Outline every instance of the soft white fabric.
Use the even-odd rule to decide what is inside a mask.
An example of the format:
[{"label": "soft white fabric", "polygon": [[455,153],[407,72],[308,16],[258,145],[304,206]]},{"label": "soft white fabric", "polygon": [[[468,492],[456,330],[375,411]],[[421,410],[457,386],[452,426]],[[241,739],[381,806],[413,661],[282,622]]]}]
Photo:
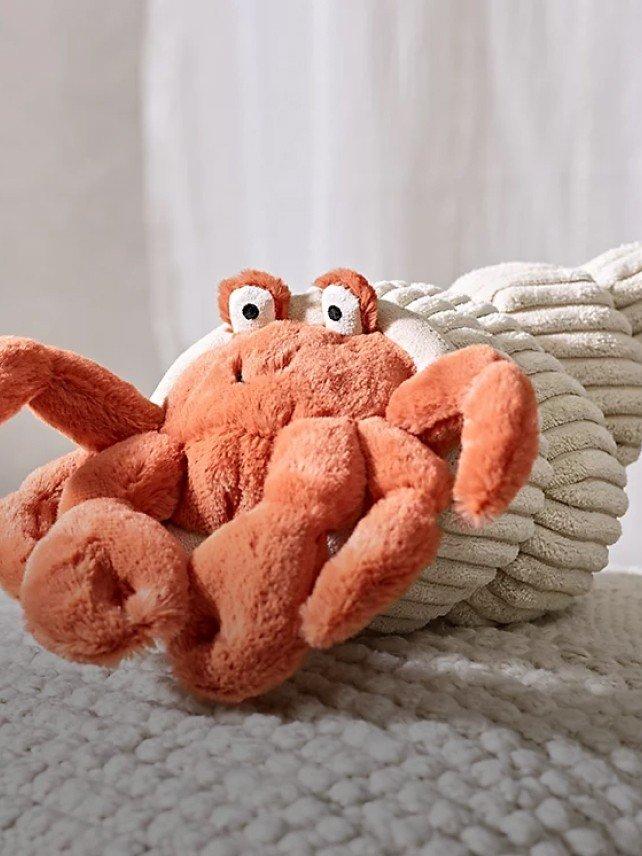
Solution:
[{"label": "soft white fabric", "polygon": [[609,250],[585,265],[585,269],[591,274],[597,283],[609,289],[613,297],[615,306],[629,319],[635,338],[642,339],[642,243],[632,243]]},{"label": "soft white fabric", "polygon": [[174,856],[178,853],[211,856],[375,856],[451,856],[517,854],[540,856],[639,854],[642,833],[642,576],[606,574],[598,578],[593,593],[558,618],[504,628],[457,629],[440,624],[404,637],[363,637],[323,654],[313,654],[299,674],[263,700],[232,709],[202,705],[179,691],[160,655],[125,664],[113,672],[67,663],[39,649],[31,637],[21,632],[19,608],[4,598],[0,603],[0,852],[22,856],[69,853],[73,856]]},{"label": "soft white fabric", "polygon": [[[514,263],[493,266],[474,271],[458,279],[447,291],[448,296],[466,295],[477,302],[489,302],[531,334],[544,350],[556,357],[568,371],[582,383],[605,415],[605,422],[618,444],[618,458],[625,466],[638,458],[642,437],[642,342],[633,339],[634,331],[626,310],[635,318],[635,307],[640,288],[631,277],[642,270],[642,245],[629,245],[625,258],[616,266],[606,260],[600,273],[604,283],[595,282],[589,270],[601,268],[600,259],[588,263],[585,269],[565,269],[552,266]],[[615,303],[612,288],[617,288],[619,299]]]}]

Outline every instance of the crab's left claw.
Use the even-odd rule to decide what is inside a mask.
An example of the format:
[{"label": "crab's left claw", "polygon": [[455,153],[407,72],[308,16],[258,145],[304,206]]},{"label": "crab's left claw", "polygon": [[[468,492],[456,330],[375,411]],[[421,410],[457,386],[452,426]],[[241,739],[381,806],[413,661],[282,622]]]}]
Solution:
[{"label": "crab's left claw", "polygon": [[388,422],[419,436],[430,445],[443,451],[461,439],[461,451],[453,492],[456,507],[465,519],[478,525],[502,512],[527,480],[538,451],[539,433],[537,401],[531,383],[518,367],[488,346],[476,345],[448,354],[405,382],[393,393],[386,414]]}]

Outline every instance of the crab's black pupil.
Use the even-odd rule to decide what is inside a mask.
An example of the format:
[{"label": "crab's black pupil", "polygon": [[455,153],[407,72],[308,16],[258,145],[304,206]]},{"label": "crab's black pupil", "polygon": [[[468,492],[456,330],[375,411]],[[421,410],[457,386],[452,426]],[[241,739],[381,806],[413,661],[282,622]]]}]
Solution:
[{"label": "crab's black pupil", "polygon": [[331,320],[337,322],[342,318],[342,313],[338,306],[334,305],[330,305],[328,309],[328,315]]},{"label": "crab's black pupil", "polygon": [[242,312],[243,316],[248,320],[254,320],[258,317],[259,313],[258,307],[255,304],[249,303],[243,306]]}]

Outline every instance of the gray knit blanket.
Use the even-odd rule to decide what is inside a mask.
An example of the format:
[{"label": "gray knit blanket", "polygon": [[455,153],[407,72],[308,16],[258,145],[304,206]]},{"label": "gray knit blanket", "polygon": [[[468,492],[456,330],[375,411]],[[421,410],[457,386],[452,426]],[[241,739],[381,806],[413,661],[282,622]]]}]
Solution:
[{"label": "gray knit blanket", "polygon": [[233,709],[203,706],[179,691],[160,655],[133,661],[112,672],[67,663],[39,649],[21,630],[19,609],[7,600],[0,603],[0,853],[20,856],[67,853],[85,856],[204,854],[215,856],[432,854],[439,856],[526,854],[533,856],[640,854],[642,827],[642,576],[606,573],[597,577],[592,593],[563,614],[505,628],[455,628],[445,623],[404,636],[367,636],[323,654],[315,654],[294,678],[264,699]]}]

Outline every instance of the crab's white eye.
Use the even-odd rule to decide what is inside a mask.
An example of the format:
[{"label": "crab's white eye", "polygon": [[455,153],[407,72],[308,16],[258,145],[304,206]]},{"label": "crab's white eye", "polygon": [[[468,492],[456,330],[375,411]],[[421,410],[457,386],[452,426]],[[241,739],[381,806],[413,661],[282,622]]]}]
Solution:
[{"label": "crab's white eye", "polygon": [[322,307],[324,323],[327,329],[346,335],[360,334],[362,330],[361,305],[358,297],[347,288],[339,284],[330,284],[322,290]]},{"label": "crab's white eye", "polygon": [[235,333],[253,330],[260,328],[275,320],[275,304],[271,293],[267,289],[254,285],[247,285],[234,289],[229,295],[229,309],[230,323]]}]

